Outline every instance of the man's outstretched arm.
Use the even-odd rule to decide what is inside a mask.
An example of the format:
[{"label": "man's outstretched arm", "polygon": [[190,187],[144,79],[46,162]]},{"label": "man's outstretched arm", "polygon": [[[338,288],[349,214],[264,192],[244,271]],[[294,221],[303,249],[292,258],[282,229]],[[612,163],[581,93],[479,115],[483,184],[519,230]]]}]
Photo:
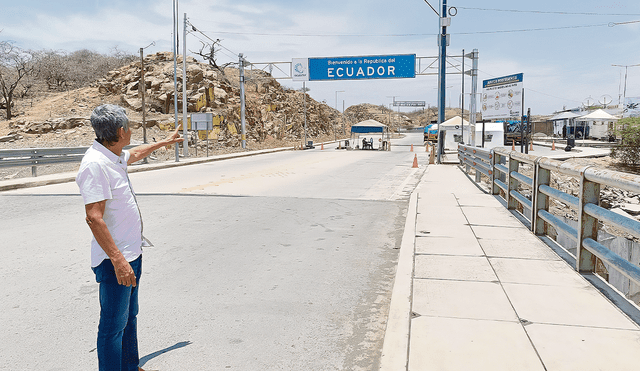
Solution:
[{"label": "man's outstretched arm", "polygon": [[179,131],[181,128],[180,124],[173,133],[168,137],[158,142],[154,143],[144,144],[133,148],[129,150],[130,154],[130,157],[127,163],[130,165],[138,161],[143,159],[148,156],[154,151],[164,146],[167,146],[176,143],[184,141],[184,139],[179,135]]}]

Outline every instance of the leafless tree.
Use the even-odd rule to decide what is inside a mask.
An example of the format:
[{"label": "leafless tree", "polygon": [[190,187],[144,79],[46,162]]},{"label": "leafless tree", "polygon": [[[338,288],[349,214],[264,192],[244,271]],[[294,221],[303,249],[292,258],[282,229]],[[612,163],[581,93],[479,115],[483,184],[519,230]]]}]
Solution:
[{"label": "leafless tree", "polygon": [[29,51],[23,50],[15,46],[9,42],[4,41],[0,43],[0,92],[4,101],[4,107],[6,111],[6,120],[13,118],[12,109],[13,99],[17,88],[22,87],[24,78],[31,74],[34,69],[34,61],[33,54]]},{"label": "leafless tree", "polygon": [[218,38],[215,42],[211,43],[206,43],[201,41],[202,46],[198,52],[193,52],[203,58],[203,60],[208,61],[209,65],[213,67],[219,71],[226,82],[229,83],[225,73],[224,69],[229,66],[236,63],[227,63],[221,66],[218,65],[216,60],[217,56],[216,55],[220,48],[216,46],[220,41]]},{"label": "leafless tree", "polygon": [[52,50],[45,50],[34,53],[35,60],[34,62],[35,66],[34,75],[37,83],[45,85],[47,90],[56,91],[79,88],[89,85],[107,74],[108,72],[135,61],[136,57],[132,55],[114,48],[110,54],[103,54],[86,49],[83,49],[68,53],[64,51]]},{"label": "leafless tree", "polygon": [[61,51],[46,50],[37,53],[36,58],[37,59],[34,74],[38,79],[44,82],[49,90],[62,90],[68,88],[70,81],[70,67],[66,60],[66,54]]}]

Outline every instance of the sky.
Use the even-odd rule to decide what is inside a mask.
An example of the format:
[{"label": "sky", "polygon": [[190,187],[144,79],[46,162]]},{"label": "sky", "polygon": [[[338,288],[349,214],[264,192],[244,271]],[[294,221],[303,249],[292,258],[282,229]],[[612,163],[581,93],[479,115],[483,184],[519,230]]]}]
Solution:
[{"label": "sky", "polygon": [[[626,97],[640,97],[640,67],[614,67],[640,64],[640,2],[636,0],[607,1],[556,1],[540,0],[535,2],[458,0],[447,0],[451,15],[450,42],[447,52],[451,64],[460,65],[460,54],[479,49],[479,93],[483,80],[520,73],[524,76],[525,106],[534,115],[545,115],[566,109],[581,107],[587,100],[618,104],[626,84]],[[220,39],[224,48],[218,55],[219,64],[237,61],[239,52],[251,63],[289,62],[294,58],[414,54],[418,57],[438,57],[439,16],[428,4],[441,11],[441,0],[359,0],[292,1],[288,0],[179,0],[180,39],[184,12],[192,25],[202,33],[191,32],[185,37],[189,55],[200,50],[201,40]],[[173,0],[67,0],[51,1],[29,0],[0,0],[0,41],[10,41],[23,49],[72,51],[87,49],[109,54],[114,48],[139,55],[139,48],[154,44],[145,49],[145,54],[172,50]],[[388,106],[393,100],[424,101],[430,106],[437,105],[437,76],[416,76],[415,78],[355,81],[311,81],[306,84],[312,97],[339,109],[362,103]],[[462,82],[461,74],[448,74],[446,106],[460,107]],[[465,110],[470,98],[471,78],[465,77]],[[296,89],[303,87],[301,82],[279,79],[282,85]],[[470,68],[470,59],[465,60],[465,70]]]}]

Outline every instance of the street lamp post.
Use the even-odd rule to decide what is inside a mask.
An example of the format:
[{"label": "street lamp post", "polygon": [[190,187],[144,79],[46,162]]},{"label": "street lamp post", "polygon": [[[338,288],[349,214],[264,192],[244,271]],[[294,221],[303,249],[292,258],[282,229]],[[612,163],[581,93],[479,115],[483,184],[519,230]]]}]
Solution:
[{"label": "street lamp post", "polygon": [[[342,93],[346,91],[336,91],[335,94],[335,107],[336,111],[338,110],[337,105],[338,101],[337,96],[338,98],[338,93]],[[335,123],[335,121],[333,125],[334,137],[334,141],[337,141],[337,136]]]},{"label": "street lamp post", "polygon": [[[155,41],[145,47],[139,49],[140,53],[141,63],[141,75],[139,87],[140,92],[141,96],[142,112],[143,141],[144,144],[147,144],[146,119],[146,111],[145,98],[146,88],[145,77],[144,54],[144,49],[151,46],[155,46]],[[145,164],[149,162],[146,156],[143,161]]]},{"label": "street lamp post", "polygon": [[442,0],[442,9],[440,15],[440,24],[439,24],[441,31],[439,37],[439,90],[438,99],[439,103],[438,122],[438,140],[437,163],[442,163],[441,159],[444,148],[444,144],[441,137],[440,126],[445,120],[445,107],[446,93],[446,51],[448,35],[447,34],[447,27],[450,23],[450,18],[447,17],[447,0]]}]

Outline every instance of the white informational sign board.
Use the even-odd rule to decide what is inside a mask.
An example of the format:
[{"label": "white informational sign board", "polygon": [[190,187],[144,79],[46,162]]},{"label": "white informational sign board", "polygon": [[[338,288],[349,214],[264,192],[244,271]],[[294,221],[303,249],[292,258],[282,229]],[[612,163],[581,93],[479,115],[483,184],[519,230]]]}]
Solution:
[{"label": "white informational sign board", "polygon": [[191,126],[192,130],[198,131],[202,131],[213,130],[213,113],[191,113]]},{"label": "white informational sign board", "polygon": [[522,103],[523,79],[523,73],[516,74],[483,81],[483,89],[481,103],[481,110],[482,118],[486,120],[497,119],[520,118],[523,112]]},{"label": "white informational sign board", "polygon": [[291,66],[291,75],[293,81],[309,81],[309,58],[293,58]]},{"label": "white informational sign board", "polygon": [[624,106],[623,115],[624,118],[631,117],[640,117],[640,97],[626,97]]}]

